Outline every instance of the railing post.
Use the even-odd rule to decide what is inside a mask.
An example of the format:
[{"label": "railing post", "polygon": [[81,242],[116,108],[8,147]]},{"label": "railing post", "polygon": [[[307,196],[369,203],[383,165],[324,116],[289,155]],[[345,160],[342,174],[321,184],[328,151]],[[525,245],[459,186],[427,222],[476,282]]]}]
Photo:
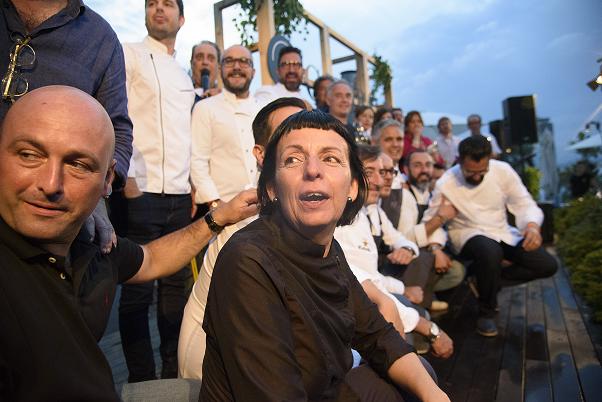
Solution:
[{"label": "railing post", "polygon": [[262,0],[259,4],[257,11],[258,48],[260,55],[262,85],[269,85],[274,83],[269,73],[268,60],[268,48],[270,40],[275,34],[275,30],[273,6],[273,0]]},{"label": "railing post", "polygon": [[328,27],[324,26],[325,27],[320,27],[320,39],[321,47],[322,69],[322,73],[323,75],[327,74],[333,76],[332,61],[330,47],[330,35]]},{"label": "railing post", "polygon": [[358,100],[361,104],[367,104],[370,92],[369,77],[368,66],[368,62],[366,56],[362,53],[357,53],[356,56],[356,87],[359,93]]}]

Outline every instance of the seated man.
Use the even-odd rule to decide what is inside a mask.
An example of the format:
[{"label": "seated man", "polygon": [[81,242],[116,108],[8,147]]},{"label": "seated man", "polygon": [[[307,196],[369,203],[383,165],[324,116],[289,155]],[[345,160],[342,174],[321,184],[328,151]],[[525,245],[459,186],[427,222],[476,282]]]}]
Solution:
[{"label": "seated man", "polygon": [[0,136],[0,315],[3,321],[0,336],[0,400],[117,400],[110,367],[97,344],[105,329],[118,283],[148,281],[171,274],[187,263],[212,237],[212,231],[256,213],[256,195],[253,190],[240,195],[229,203],[188,227],[142,246],[121,238],[109,254],[103,255],[99,245],[92,243],[81,226],[101,197],[109,195],[115,167],[113,152],[115,144],[113,126],[105,110],[94,98],[75,88],[60,86],[48,86],[31,91],[15,103],[4,119]]},{"label": "seated man", "polygon": [[[479,318],[477,322],[477,332],[484,336],[497,336],[497,327],[494,319],[497,306],[497,294],[500,288],[502,278],[518,283],[551,276],[558,270],[556,260],[542,248],[540,229],[543,219],[543,213],[534,201],[516,173],[509,164],[491,159],[491,144],[484,136],[470,136],[459,144],[459,163],[447,171],[437,182],[434,193],[424,219],[428,226],[440,226],[446,223],[453,251],[472,263],[468,269],[475,274],[479,296]],[[508,223],[506,209],[516,217],[516,228]],[[510,260],[514,265],[502,268],[501,263],[503,259]]]},{"label": "seated man", "polygon": [[[408,180],[408,188],[401,189],[401,195],[396,203],[383,202],[382,209],[397,228],[401,232],[410,240],[414,242],[423,250],[427,250],[434,254],[435,260],[434,268],[437,273],[436,283],[433,291],[440,291],[450,289],[460,284],[464,278],[464,266],[456,260],[450,259],[443,249],[447,241],[446,233],[440,232],[433,236],[428,235],[426,225],[421,222],[424,212],[427,208],[431,195],[429,186],[432,179],[433,167],[433,158],[427,151],[419,150],[410,153],[404,160],[403,170]],[[394,173],[392,160],[386,155],[382,154],[384,171],[389,174],[384,177],[381,196],[384,200],[392,193],[391,184]],[[447,310],[447,303],[439,301],[434,301],[431,306],[431,310]]]},{"label": "seated man", "polygon": [[[402,281],[392,277],[382,275],[378,270],[378,248],[372,231],[375,217],[382,216],[382,229],[388,234],[385,238],[388,243],[394,246],[395,250],[388,257],[393,263],[409,265],[408,269],[424,269],[423,264],[415,264],[411,261],[419,254],[417,246],[408,240],[400,233],[393,229],[391,224],[377,205],[382,178],[382,163],[379,149],[371,146],[361,146],[357,148],[368,180],[368,192],[364,208],[360,211],[352,224],[336,228],[334,236],[342,248],[350,268],[369,296],[370,293],[366,286],[367,279],[382,292],[389,295],[404,295],[411,300],[415,298],[407,292],[407,288]],[[453,350],[453,345],[448,336],[433,323],[418,315],[415,309],[398,305],[405,333],[414,331],[427,337],[432,343],[434,353],[439,356],[444,357],[450,356]],[[383,228],[391,226],[391,230]],[[428,260],[432,263],[432,257]],[[431,270],[432,265],[427,268]]]}]

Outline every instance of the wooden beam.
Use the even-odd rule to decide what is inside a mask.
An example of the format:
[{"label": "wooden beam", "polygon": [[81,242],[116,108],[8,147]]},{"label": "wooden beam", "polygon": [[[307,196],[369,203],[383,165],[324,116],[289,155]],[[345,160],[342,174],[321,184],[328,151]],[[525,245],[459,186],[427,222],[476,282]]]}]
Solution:
[{"label": "wooden beam", "polygon": [[320,35],[321,52],[322,66],[322,74],[325,75],[325,74],[332,75],[333,73],[332,64],[335,62],[331,61],[330,40],[330,35],[328,27],[319,27]]},{"label": "wooden beam", "polygon": [[356,88],[358,92],[358,99],[361,104],[367,104],[369,99],[370,91],[370,84],[369,79],[368,64],[366,55],[362,52],[356,55],[356,64],[357,68],[356,77]]},{"label": "wooden beam", "polygon": [[337,64],[345,62],[352,61],[356,60],[357,56],[356,54],[352,54],[352,55],[345,56],[337,58],[332,60],[332,64]]},{"label": "wooden beam", "polygon": [[268,60],[268,49],[270,40],[275,34],[275,28],[273,6],[273,0],[262,0],[257,11],[258,48],[260,55],[262,85],[269,85],[274,83],[269,73]]},{"label": "wooden beam", "polygon": [[222,3],[226,0],[214,4],[214,14],[215,36],[215,42],[219,48],[223,51],[224,47],[223,19],[222,12],[223,7],[221,7]]}]

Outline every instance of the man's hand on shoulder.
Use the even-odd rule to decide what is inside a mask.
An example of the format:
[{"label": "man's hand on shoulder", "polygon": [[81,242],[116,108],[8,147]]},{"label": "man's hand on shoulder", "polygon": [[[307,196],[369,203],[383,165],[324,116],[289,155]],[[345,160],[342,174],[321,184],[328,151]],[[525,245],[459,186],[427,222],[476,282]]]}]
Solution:
[{"label": "man's hand on shoulder", "polygon": [[105,200],[101,198],[91,215],[87,219],[85,223],[86,229],[91,236],[91,240],[94,240],[97,236],[100,247],[103,254],[107,254],[111,252],[112,247],[117,245],[117,237],[112,225],[108,217],[108,214],[106,209]]},{"label": "man's hand on shoulder", "polygon": [[218,225],[225,226],[236,223],[258,213],[259,203],[258,205],[257,189],[249,189],[241,192],[228,202],[222,203],[212,212],[213,218]]}]

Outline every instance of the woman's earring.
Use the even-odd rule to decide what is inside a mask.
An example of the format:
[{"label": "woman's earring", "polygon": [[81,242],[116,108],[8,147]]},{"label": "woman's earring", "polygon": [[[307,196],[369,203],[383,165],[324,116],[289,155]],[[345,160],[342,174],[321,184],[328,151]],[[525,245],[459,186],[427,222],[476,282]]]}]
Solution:
[{"label": "woman's earring", "polygon": [[271,201],[274,203],[277,203],[279,201],[278,198],[279,197],[273,197],[275,198]]},{"label": "woman's earring", "polygon": [[350,197],[347,197],[347,201],[348,203],[352,203],[353,201],[354,200]]}]

